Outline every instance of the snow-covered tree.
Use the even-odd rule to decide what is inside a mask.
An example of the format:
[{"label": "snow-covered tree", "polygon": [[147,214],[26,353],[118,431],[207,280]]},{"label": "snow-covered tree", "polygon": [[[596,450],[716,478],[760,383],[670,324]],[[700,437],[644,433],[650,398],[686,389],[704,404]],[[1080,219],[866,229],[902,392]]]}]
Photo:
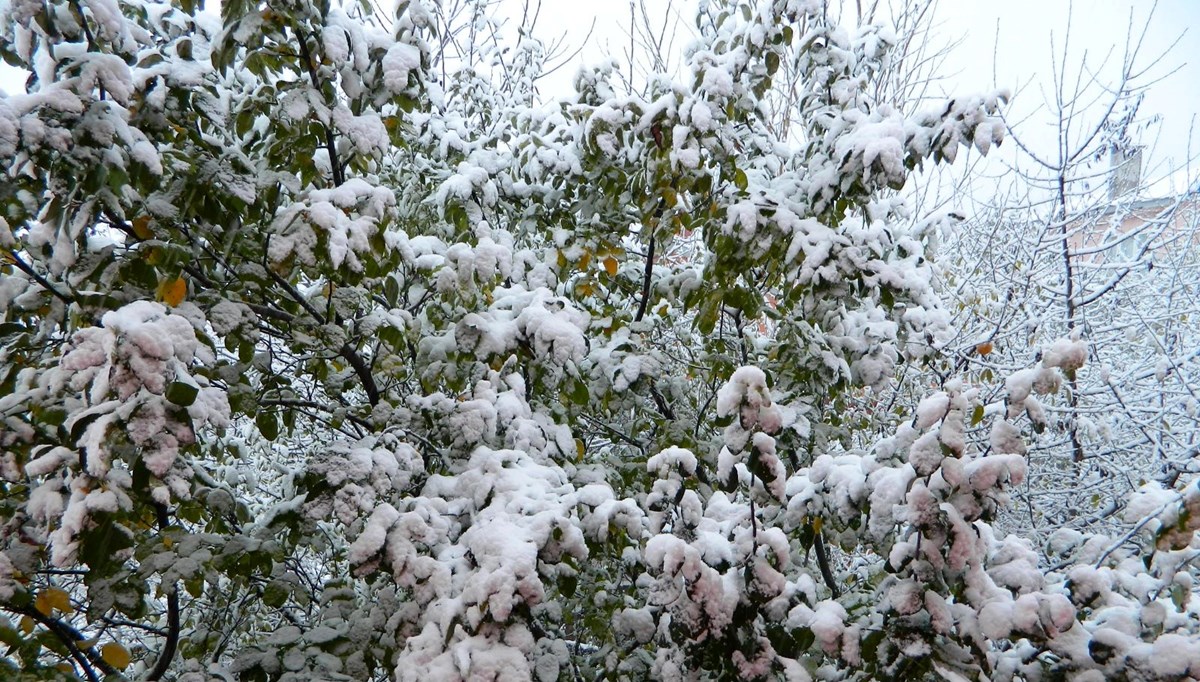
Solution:
[{"label": "snow-covered tree", "polygon": [[1152,184],[1160,170],[1143,163],[1139,141],[1156,120],[1140,118],[1137,112],[1163,56],[1144,39],[1149,20],[1132,34],[1122,59],[1101,62],[1056,55],[1055,87],[1047,91],[1044,108],[1053,124],[1052,144],[1040,144],[1031,121],[1014,127],[1021,154],[1010,194],[985,200],[978,214],[948,228],[940,259],[958,334],[947,342],[943,372],[963,369],[998,394],[1008,373],[1029,363],[1061,336],[1075,335],[1088,345],[1088,365],[1070,374],[1064,395],[1047,402],[1044,417],[1036,425],[1042,434],[1031,450],[1032,473],[1011,520],[1026,532],[1048,533],[1065,525],[1079,530],[1113,529],[1129,493],[1152,479],[1173,486],[1181,474],[1195,469],[1197,422],[1195,417],[1197,242],[1200,217],[1196,192],[1154,197]]},{"label": "snow-covered tree", "polygon": [[[950,331],[928,258],[928,232],[906,228],[904,202],[882,192],[903,186],[913,168],[999,143],[1001,94],[963,97],[914,114],[898,110],[876,85],[896,41],[883,25],[842,29],[819,0],[706,3],[683,81],[652,77],[643,95],[619,94],[612,64],[579,70],[572,99],[534,105],[547,48],[526,30],[507,41],[483,0],[448,9],[420,0],[402,0],[392,13],[360,4],[223,2],[219,21],[188,2],[7,0],[0,8],[0,54],[31,70],[27,94],[0,98],[0,248],[0,492],[0,666],[6,676],[173,679],[879,679],[942,676],[982,679],[1200,675],[1193,593],[1200,491],[1188,477],[1137,493],[1123,537],[1055,536],[1061,566],[1041,566],[1032,541],[992,530],[988,523],[1027,473],[1022,426],[1085,360],[1085,345],[1067,337],[1010,377],[1006,401],[948,377],[884,438],[868,415],[899,365],[921,365]],[[779,140],[761,103],[783,63],[795,75],[801,134]]]}]

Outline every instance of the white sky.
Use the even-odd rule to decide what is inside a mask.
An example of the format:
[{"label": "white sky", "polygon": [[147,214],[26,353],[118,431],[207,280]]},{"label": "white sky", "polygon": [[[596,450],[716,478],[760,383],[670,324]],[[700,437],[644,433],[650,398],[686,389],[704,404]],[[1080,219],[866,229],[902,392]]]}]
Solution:
[{"label": "white sky", "polygon": [[[1162,194],[1186,190],[1187,177],[1193,184],[1200,170],[1195,161],[1200,144],[1200,104],[1200,0],[1079,0],[1073,3],[1063,0],[943,0],[947,33],[964,35],[954,61],[962,71],[953,81],[968,89],[995,84],[1017,93],[1009,109],[1009,119],[1034,148],[1051,154],[1056,140],[1046,104],[1053,99],[1054,64],[1062,62],[1064,41],[1068,41],[1067,71],[1071,80],[1095,74],[1101,82],[1115,82],[1128,43],[1136,40],[1144,27],[1146,35],[1134,69],[1146,73],[1137,83],[1151,85],[1139,110],[1139,119],[1159,118],[1134,140],[1148,149],[1144,178],[1156,184],[1152,191]],[[1094,124],[1100,114],[1084,109],[1081,122]],[[1091,99],[1104,96],[1099,88],[1090,89]]]},{"label": "white sky", "polygon": [[[1200,172],[1200,165],[1188,162],[1200,151],[1200,116],[1200,0],[1028,0],[940,0],[938,33],[946,42],[959,41],[946,66],[947,78],[940,86],[948,94],[967,94],[1004,86],[1017,94],[1010,107],[1010,120],[1020,121],[1023,137],[1032,148],[1052,153],[1055,137],[1047,122],[1045,102],[1052,92],[1052,40],[1061,58],[1063,39],[1069,39],[1068,73],[1079,73],[1081,58],[1103,80],[1111,80],[1128,43],[1151,16],[1138,67],[1150,67],[1144,82],[1163,78],[1150,89],[1139,112],[1142,119],[1157,116],[1160,120],[1137,140],[1150,149],[1146,175],[1150,179],[1169,178],[1156,186],[1156,194],[1183,190],[1187,178],[1194,180]],[[577,58],[541,83],[543,92],[569,91],[571,78],[580,61],[596,62],[610,55],[622,63],[628,43],[629,4],[620,0],[544,0],[537,32],[547,41],[564,34],[568,45],[579,46],[594,19],[596,27]],[[694,0],[643,0],[655,21],[677,21],[679,27],[673,51],[677,55],[692,39]],[[25,75],[0,62],[0,91],[21,92]],[[514,22],[519,20],[520,0],[501,0],[515,10]],[[1152,62],[1176,39],[1180,42],[1157,64]],[[1010,155],[1015,145],[1005,145]]]}]

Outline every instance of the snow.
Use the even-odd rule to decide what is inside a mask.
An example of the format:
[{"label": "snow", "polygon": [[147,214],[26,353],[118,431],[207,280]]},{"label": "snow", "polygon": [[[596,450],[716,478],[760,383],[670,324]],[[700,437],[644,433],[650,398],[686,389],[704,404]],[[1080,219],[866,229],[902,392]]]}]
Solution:
[{"label": "snow", "polygon": [[917,406],[914,427],[920,430],[927,429],[943,419],[949,410],[950,400],[948,395],[943,392],[937,392],[923,399]]},{"label": "snow", "polygon": [[387,130],[379,116],[375,114],[354,115],[345,105],[338,105],[333,109],[332,116],[334,124],[344,139],[350,141],[356,153],[364,155],[371,155],[385,152],[391,148],[391,144]]},{"label": "snow", "polygon": [[351,55],[349,37],[345,29],[340,26],[325,26],[321,32],[321,41],[325,57],[335,66],[340,68],[347,63]]},{"label": "snow", "polygon": [[29,462],[24,467],[26,475],[33,477],[45,476],[58,469],[60,465],[69,461],[73,458],[77,457],[77,453],[67,448],[59,446],[53,448]]},{"label": "snow", "polygon": [[1024,481],[1027,469],[1026,461],[1023,456],[1015,454],[995,454],[969,461],[964,468],[964,474],[970,482],[972,488],[981,492],[993,489],[1001,484],[1008,485],[1018,485]]},{"label": "snow", "polygon": [[669,447],[650,457],[647,461],[647,470],[662,476],[673,474],[676,468],[681,475],[696,475],[697,460],[694,454],[686,449],[675,447]]},{"label": "snow", "polygon": [[348,556],[348,560],[352,566],[363,564],[379,553],[383,549],[388,532],[400,517],[400,513],[388,503],[384,502],[375,507],[366,525],[352,544]]},{"label": "snow", "polygon": [[62,514],[65,507],[65,502],[61,493],[64,486],[62,480],[55,478],[47,481],[34,489],[29,498],[26,509],[31,518],[46,522],[57,520]]},{"label": "snow", "polygon": [[924,605],[924,598],[922,586],[913,580],[898,581],[887,590],[887,598],[892,609],[902,616],[912,615],[922,609]]},{"label": "snow", "polygon": [[1085,363],[1087,356],[1087,346],[1082,340],[1058,339],[1042,351],[1042,366],[1049,368],[1060,368],[1065,371],[1072,371],[1081,368]]},{"label": "snow", "polygon": [[1145,484],[1139,488],[1135,494],[1131,496],[1125,507],[1124,516],[1128,522],[1138,522],[1145,518],[1157,515],[1177,503],[1181,499],[1179,493],[1174,490],[1164,489],[1159,483],[1151,481]]},{"label": "snow", "polygon": [[144,166],[153,174],[159,176],[163,175],[163,169],[160,156],[154,146],[148,140],[138,140],[131,148],[129,152],[130,157]]},{"label": "snow", "polygon": [[716,404],[717,415],[721,417],[730,416],[740,412],[744,418],[748,416],[752,420],[742,424],[742,428],[749,429],[757,425],[760,407],[771,407],[771,401],[767,387],[765,374],[758,367],[748,366],[738,368],[718,392]]},{"label": "snow", "polygon": [[[837,653],[841,647],[842,638],[846,631],[845,621],[848,617],[847,611],[840,603],[830,600],[823,600],[817,604],[807,621],[797,623],[802,626],[806,626],[813,632],[820,647],[828,653]],[[793,610],[791,618],[794,619],[799,609],[804,609],[800,613],[808,610],[801,607]]]},{"label": "snow", "polygon": [[1150,661],[1152,670],[1166,678],[1181,679],[1189,674],[1189,670],[1194,674],[1200,666],[1200,651],[1195,647],[1195,643],[1182,634],[1167,633],[1154,640]]},{"label": "snow", "polygon": [[733,96],[733,81],[730,75],[726,70],[719,68],[709,68],[704,71],[702,87],[708,95],[715,98]]},{"label": "snow", "polygon": [[383,83],[391,92],[399,94],[407,90],[410,73],[418,70],[421,62],[421,54],[419,49],[413,45],[398,42],[389,48],[381,63],[383,70]]},{"label": "snow", "polygon": [[940,465],[945,456],[942,451],[942,444],[939,439],[937,431],[923,434],[909,449],[908,461],[919,476],[930,476]]},{"label": "snow", "polygon": [[998,454],[1013,454],[1024,455],[1027,449],[1019,429],[1005,419],[995,419],[990,432],[990,447]]}]

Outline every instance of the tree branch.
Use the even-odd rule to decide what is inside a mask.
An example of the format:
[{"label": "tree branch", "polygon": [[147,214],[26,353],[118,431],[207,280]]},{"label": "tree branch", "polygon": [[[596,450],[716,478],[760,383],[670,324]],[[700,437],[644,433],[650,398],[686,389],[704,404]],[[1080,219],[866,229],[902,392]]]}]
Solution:
[{"label": "tree branch", "polygon": [[[344,181],[344,173],[337,155],[336,146],[332,125],[332,120],[323,123],[325,135],[325,143],[330,162],[334,186],[340,186]],[[320,80],[315,67],[311,52],[308,47],[305,37],[297,29],[296,33],[299,45],[300,57],[307,71],[314,89],[320,92]]]},{"label": "tree branch", "polygon": [[40,611],[30,606],[13,608],[8,606],[15,612],[31,618],[45,627],[60,640],[91,682],[99,682],[99,678],[95,671],[97,667],[106,675],[118,675],[119,671],[101,658],[92,647],[81,649],[78,643],[86,639],[80,632],[70,625],[60,620],[44,614]]},{"label": "tree branch", "polygon": [[7,252],[14,265],[31,277],[44,289],[68,305],[74,302],[73,298],[59,291],[44,278],[40,275],[28,264],[23,261],[15,251],[11,250]]},{"label": "tree branch", "polygon": [[653,230],[651,230],[642,287],[641,298],[637,312],[634,319],[635,322],[640,322],[643,318],[647,308],[652,280],[652,272],[655,256],[655,239]]},{"label": "tree branch", "polygon": [[[373,406],[378,404],[380,396],[379,390],[369,367],[353,347],[348,343],[342,345],[338,352],[351,366],[360,380],[367,394],[369,403]],[[326,318],[314,307],[287,281],[268,267],[267,271],[275,282],[285,289],[289,295],[293,299],[322,325],[327,323]]]},{"label": "tree branch", "polygon": [[831,591],[832,597],[836,600],[840,595],[840,591],[837,586],[829,564],[828,557],[821,533],[818,529],[815,535],[814,545],[816,552],[818,565],[822,576],[825,582]]},{"label": "tree branch", "polygon": [[[180,634],[180,620],[178,588],[177,584],[173,584],[167,592],[167,604],[168,626],[166,641],[155,665],[145,679],[155,682],[161,679],[168,670],[175,655]],[[165,531],[169,526],[169,518],[166,506],[161,504],[155,504],[157,520],[160,532]]]}]

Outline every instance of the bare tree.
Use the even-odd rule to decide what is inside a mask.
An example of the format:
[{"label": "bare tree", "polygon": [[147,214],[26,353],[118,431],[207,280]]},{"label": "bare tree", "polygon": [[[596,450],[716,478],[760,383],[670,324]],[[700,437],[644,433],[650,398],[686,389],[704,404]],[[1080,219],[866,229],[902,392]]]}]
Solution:
[{"label": "bare tree", "polygon": [[[1151,46],[1146,38],[1153,11],[1141,21],[1132,19],[1123,52],[1106,54],[1097,62],[1075,55],[1069,24],[1062,39],[1053,40],[1053,75],[1040,112],[1051,121],[1053,141],[1041,146],[1026,133],[1032,120],[1009,120],[1009,136],[1020,152],[1012,171],[1018,188],[982,203],[979,213],[949,236],[947,282],[953,292],[962,332],[949,343],[956,365],[973,368],[974,375],[988,380],[1035,359],[1053,338],[1076,335],[1088,341],[1089,365],[1066,376],[1067,392],[1060,403],[1046,405],[1042,439],[1031,451],[1032,475],[1024,490],[1022,523],[1042,530],[1068,525],[1083,527],[1112,517],[1129,491],[1154,478],[1173,484],[1181,471],[1193,469],[1196,452],[1195,388],[1197,323],[1196,308],[1198,216],[1196,194],[1150,198],[1151,176],[1141,167],[1150,151],[1142,146],[1157,120],[1138,115],[1144,94],[1173,70],[1167,65],[1171,46]],[[1003,400],[1003,387],[995,386],[992,398]]]}]

